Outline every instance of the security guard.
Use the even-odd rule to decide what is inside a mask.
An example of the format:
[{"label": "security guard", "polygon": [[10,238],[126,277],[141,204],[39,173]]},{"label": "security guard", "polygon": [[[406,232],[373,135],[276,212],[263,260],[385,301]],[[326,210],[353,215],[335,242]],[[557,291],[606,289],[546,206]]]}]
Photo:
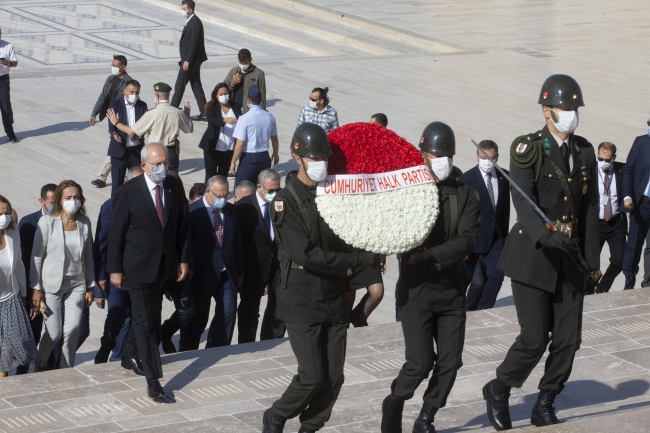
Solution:
[{"label": "security guard", "polygon": [[180,150],[178,137],[180,132],[193,133],[193,125],[190,119],[190,106],[187,102],[182,111],[170,105],[169,98],[172,87],[165,83],[159,82],[154,85],[154,92],[156,107],[148,111],[132,126],[120,122],[119,116],[111,108],[107,112],[107,116],[112,124],[126,134],[141,137],[148,133],[148,143],[161,143],[167,148],[169,164],[168,174],[178,177],[179,159]]},{"label": "security guard", "polygon": [[497,371],[497,378],[485,385],[483,393],[487,403],[488,418],[497,431],[511,429],[508,401],[511,387],[521,387],[545,352],[550,338],[551,342],[543,376],[539,383],[539,396],[533,408],[531,421],[536,427],[559,423],[553,408],[554,397],[562,391],[571,371],[575,353],[580,348],[584,289],[590,279],[599,274],[599,240],[597,164],[593,147],[585,138],[572,134],[578,125],[578,108],[584,105],[580,87],[572,77],[565,75],[551,75],[543,85],[538,99],[547,125],[542,130],[516,138],[511,146],[510,177],[553,223],[553,232],[521,194],[512,188],[512,198],[518,217],[507,239],[499,265],[512,280],[512,290],[521,331]]},{"label": "security guard", "polygon": [[344,277],[351,274],[352,267],[373,265],[376,256],[370,253],[350,252],[350,247],[334,234],[318,212],[315,201],[316,185],[327,176],[327,160],[332,154],[327,135],[321,127],[312,123],[304,123],[296,129],[291,144],[291,154],[300,167],[297,177],[278,193],[272,204],[271,213],[282,276],[281,285],[276,289],[278,318],[285,321],[291,345],[298,362],[298,372],[284,394],[263,415],[263,433],[281,433],[286,420],[300,415],[301,426],[299,433],[313,432],[322,428],[330,415],[343,383],[347,330],[344,297]]},{"label": "security guard", "polygon": [[[475,190],[450,177],[455,151],[455,137],[451,127],[441,122],[433,122],[425,128],[419,145],[425,163],[430,170],[438,188],[440,213],[428,237],[421,246],[402,255],[402,269],[397,285],[396,305],[401,308],[401,320],[404,336],[406,361],[391,387],[391,394],[384,399],[382,407],[381,433],[402,433],[402,416],[404,401],[412,398],[417,387],[434,371],[423,397],[424,404],[413,428],[413,433],[436,432],[433,425],[434,417],[439,408],[444,407],[455,380],[457,371],[462,365],[462,353],[465,335],[465,295],[466,287],[461,260],[472,252],[479,232],[479,205]],[[434,341],[437,347],[437,354],[434,348]]]}]

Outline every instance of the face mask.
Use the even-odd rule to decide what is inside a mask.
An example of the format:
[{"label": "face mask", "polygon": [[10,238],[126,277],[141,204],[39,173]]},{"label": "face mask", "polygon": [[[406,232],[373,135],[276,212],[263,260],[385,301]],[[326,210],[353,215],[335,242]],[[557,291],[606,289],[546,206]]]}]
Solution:
[{"label": "face mask", "polygon": [[47,215],[51,214],[51,213],[53,209],[53,205],[49,205],[45,211],[46,216]]},{"label": "face mask", "polygon": [[317,109],[317,102],[313,101],[311,101],[310,100],[309,105],[312,109]]},{"label": "face mask", "polygon": [[313,161],[308,163],[308,167],[306,171],[307,176],[314,182],[319,182],[325,179],[327,175],[327,168],[328,164],[327,161]]},{"label": "face mask", "polygon": [[553,111],[559,119],[559,121],[554,123],[555,126],[560,133],[567,134],[573,133],[577,127],[579,122],[579,117],[577,111]]},{"label": "face mask", "polygon": [[224,207],[227,202],[227,199],[225,198],[215,197],[212,203],[212,205],[214,208],[221,209]]},{"label": "face mask", "polygon": [[218,96],[218,101],[222,104],[224,104],[228,102],[229,100],[229,95],[221,95],[223,96]]},{"label": "face mask", "polygon": [[488,174],[492,172],[494,168],[494,164],[490,161],[486,159],[479,159],[478,163],[480,170],[487,174]]},{"label": "face mask", "polygon": [[181,14],[186,20],[188,16],[188,12],[183,10],[181,10]]},{"label": "face mask", "polygon": [[239,64],[240,69],[243,71],[245,71],[249,69],[250,65],[251,64]]},{"label": "face mask", "polygon": [[10,215],[0,215],[0,230],[3,230],[8,227],[12,220],[12,216]]},{"label": "face mask", "polygon": [[139,100],[139,96],[137,95],[128,95],[127,98],[129,103],[132,104],[133,104]]},{"label": "face mask", "polygon": [[152,171],[150,175],[150,179],[155,183],[159,183],[161,182],[166,178],[167,174],[167,167],[163,165],[159,166],[151,166]]},{"label": "face mask", "polygon": [[112,67],[111,69],[112,73],[112,74],[116,76],[120,74],[120,70],[121,68]]},{"label": "face mask", "polygon": [[611,162],[603,161],[598,161],[598,165],[601,170],[603,171],[607,171],[611,168],[612,164]]},{"label": "face mask", "polygon": [[441,181],[446,180],[451,172],[453,165],[453,159],[448,157],[441,157],[433,159],[429,159],[432,171],[435,176]]},{"label": "face mask", "polygon": [[64,200],[63,203],[63,207],[66,212],[71,215],[73,215],[80,209],[81,205],[81,201],[77,200]]},{"label": "face mask", "polygon": [[265,196],[265,200],[267,203],[271,203],[274,199],[277,193],[273,192],[275,193],[266,193]]}]

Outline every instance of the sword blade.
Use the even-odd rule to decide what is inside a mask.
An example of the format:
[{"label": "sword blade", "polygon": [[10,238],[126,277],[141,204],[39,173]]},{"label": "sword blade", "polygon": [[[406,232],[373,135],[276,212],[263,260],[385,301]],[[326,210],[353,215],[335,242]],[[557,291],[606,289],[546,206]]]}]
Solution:
[{"label": "sword blade", "polygon": [[492,159],[476,142],[475,140],[471,139],[472,142],[479,151],[491,162],[492,162],[496,169],[509,181],[511,186],[517,191],[518,191],[525,200],[538,214],[549,227],[553,232],[555,228],[554,224],[536,204],[512,179],[503,168],[500,167],[497,162]]}]

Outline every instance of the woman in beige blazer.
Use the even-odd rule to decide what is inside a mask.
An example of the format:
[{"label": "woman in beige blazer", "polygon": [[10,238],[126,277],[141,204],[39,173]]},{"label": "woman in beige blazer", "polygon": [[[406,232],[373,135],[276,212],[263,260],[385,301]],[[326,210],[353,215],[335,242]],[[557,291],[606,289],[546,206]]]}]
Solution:
[{"label": "woman in beige blazer", "polygon": [[[94,273],[92,251],[92,234],[90,221],[85,215],[84,198],[81,186],[71,180],[65,180],[58,185],[53,196],[53,209],[51,213],[40,218],[35,236],[31,261],[30,282],[34,290],[32,301],[33,309],[37,309],[43,300],[46,307],[44,314],[44,332],[40,342],[39,351],[42,363],[36,365],[35,371],[42,371],[49,358],[54,345],[63,337],[62,350],[60,364],[61,368],[73,367],[78,342],[83,309],[93,302]],[[62,320],[61,306],[65,309],[65,321]],[[32,315],[38,313],[32,310]]]}]

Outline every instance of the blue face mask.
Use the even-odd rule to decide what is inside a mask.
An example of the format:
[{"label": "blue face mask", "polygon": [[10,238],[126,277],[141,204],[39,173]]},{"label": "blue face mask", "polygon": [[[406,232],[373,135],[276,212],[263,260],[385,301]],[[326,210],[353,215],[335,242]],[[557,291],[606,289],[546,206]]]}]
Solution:
[{"label": "blue face mask", "polygon": [[47,215],[51,214],[51,213],[53,210],[53,205],[49,205],[46,210],[45,213]]},{"label": "blue face mask", "polygon": [[212,205],[214,208],[221,209],[224,207],[227,202],[227,200],[228,199],[224,198],[215,197],[212,203]]},{"label": "blue face mask", "polygon": [[275,192],[271,193],[266,193],[265,196],[265,201],[269,203],[271,203],[275,197],[277,193]]}]

